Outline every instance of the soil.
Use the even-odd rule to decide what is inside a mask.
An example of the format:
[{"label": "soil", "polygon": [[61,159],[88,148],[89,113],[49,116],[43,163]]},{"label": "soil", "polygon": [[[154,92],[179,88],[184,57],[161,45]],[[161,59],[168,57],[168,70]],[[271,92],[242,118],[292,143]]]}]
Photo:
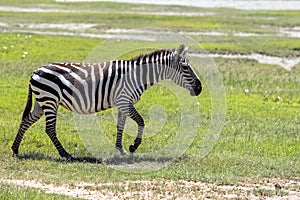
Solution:
[{"label": "soil", "polygon": [[126,181],[102,183],[96,184],[92,183],[82,182],[76,184],[68,185],[45,184],[41,182],[33,180],[24,180],[4,179],[0,180],[0,183],[12,184],[20,186],[35,188],[43,190],[48,193],[52,193],[65,195],[78,198],[89,199],[267,199],[284,200],[282,199],[295,200],[300,199],[300,180],[293,180],[273,178],[271,179],[263,179],[254,184],[251,179],[250,182],[243,183],[236,185],[220,185],[198,181],[178,180],[169,180],[165,179],[155,180]]}]

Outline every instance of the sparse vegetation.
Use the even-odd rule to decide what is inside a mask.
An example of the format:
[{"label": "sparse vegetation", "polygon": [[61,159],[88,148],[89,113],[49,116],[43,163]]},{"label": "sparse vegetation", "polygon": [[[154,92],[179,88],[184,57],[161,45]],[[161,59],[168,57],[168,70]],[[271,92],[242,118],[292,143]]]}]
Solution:
[{"label": "sparse vegetation", "polygon": [[[58,136],[67,150],[77,158],[78,162],[67,162],[60,158],[45,131],[44,118],[27,131],[20,148],[20,158],[12,157],[10,147],[17,132],[26,100],[29,77],[37,67],[50,62],[63,61],[81,62],[103,40],[90,38],[36,35],[31,33],[18,33],[19,27],[13,27],[14,33],[0,33],[0,145],[1,179],[14,179],[35,180],[49,184],[75,186],[80,182],[98,183],[161,179],[165,180],[191,180],[219,184],[241,184],[250,180],[254,183],[266,178],[291,179],[299,181],[300,173],[300,123],[300,78],[300,64],[288,71],[278,66],[260,64],[252,60],[213,59],[222,76],[226,90],[226,120],[224,128],[218,141],[211,153],[203,159],[199,158],[201,139],[208,127],[210,116],[210,98],[205,85],[202,93],[197,99],[201,116],[201,126],[193,142],[185,154],[173,163],[158,171],[138,174],[124,172],[112,169],[100,163],[87,150],[77,132],[72,113],[63,109],[59,110],[57,129]],[[213,12],[214,16],[172,16],[141,14],[118,14],[119,10],[132,9],[130,4],[104,3],[55,3],[46,0],[39,3],[52,5],[58,9],[86,10],[79,13],[44,13],[0,12],[0,22],[12,24],[25,23],[92,23],[99,24],[86,33],[97,33],[110,28],[132,28],[154,26],[174,29],[178,31],[194,32],[215,31],[228,33],[228,36],[196,36],[199,42],[208,52],[220,52],[251,53],[258,52],[280,56],[299,56],[299,39],[289,38],[277,35],[276,30],[283,26],[300,26],[299,12],[289,11],[242,11],[230,9],[208,9],[181,7],[172,7],[171,11]],[[167,122],[159,133],[145,138],[138,152],[147,152],[165,145],[174,135],[173,131],[178,122],[176,103],[171,102],[173,96],[160,86],[156,86],[144,94],[137,108],[150,124],[149,109],[156,104],[162,105],[169,117]],[[0,198],[7,199],[15,198],[22,199],[55,199],[68,198],[61,195],[47,194],[40,190],[8,185],[0,182]],[[113,146],[115,138],[115,129],[114,110],[109,110],[97,115],[106,136]],[[138,184],[133,183],[128,185],[128,190],[124,190],[120,185],[112,186],[85,186],[95,190],[110,190],[139,191],[146,188],[136,188]],[[267,189],[254,189],[248,192],[257,196],[285,196],[287,192]],[[37,2],[29,0],[21,2],[10,0],[0,4],[22,7],[29,7]],[[242,38],[231,35],[235,32],[254,32],[262,35]],[[133,5],[139,8],[158,9],[162,12],[169,8],[162,6]],[[127,149],[135,136],[128,133],[124,137],[124,145]],[[178,186],[173,190],[179,193],[187,191]],[[152,184],[150,188],[160,189],[161,185]],[[290,186],[291,190],[296,191],[300,186]],[[102,10],[106,12],[99,14],[89,12]],[[271,16],[277,20],[264,19]],[[200,190],[197,186],[193,186],[195,190]],[[134,161],[143,162],[143,159]]]}]

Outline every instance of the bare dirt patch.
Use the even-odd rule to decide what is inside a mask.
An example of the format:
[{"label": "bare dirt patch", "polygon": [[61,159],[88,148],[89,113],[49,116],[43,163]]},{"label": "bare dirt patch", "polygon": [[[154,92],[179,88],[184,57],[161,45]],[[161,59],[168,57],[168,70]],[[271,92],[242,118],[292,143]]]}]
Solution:
[{"label": "bare dirt patch", "polygon": [[48,193],[61,194],[79,198],[90,199],[171,199],[252,199],[286,199],[293,200],[300,199],[300,180],[267,179],[263,179],[257,183],[248,182],[236,185],[219,185],[210,183],[206,183],[198,181],[178,180],[169,180],[165,179],[155,180],[127,181],[100,183],[99,184],[83,182],[70,185],[63,185],[45,184],[41,182],[33,180],[23,180],[1,179],[0,183],[5,184],[12,184],[20,186],[35,188],[43,190]]}]

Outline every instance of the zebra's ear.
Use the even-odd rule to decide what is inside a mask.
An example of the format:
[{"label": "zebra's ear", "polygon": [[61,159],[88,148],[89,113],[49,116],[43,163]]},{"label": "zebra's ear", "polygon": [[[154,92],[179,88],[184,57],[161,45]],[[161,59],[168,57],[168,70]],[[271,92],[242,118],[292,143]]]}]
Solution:
[{"label": "zebra's ear", "polygon": [[185,51],[186,48],[184,44],[181,44],[176,51],[176,56],[179,56],[184,55]]},{"label": "zebra's ear", "polygon": [[187,46],[189,47],[185,47],[183,54],[184,55],[187,53],[192,46]]},{"label": "zebra's ear", "polygon": [[183,45],[182,43],[175,52],[176,56],[179,56],[177,55],[181,56],[185,56],[186,52],[191,48],[191,46],[185,47],[184,43]]},{"label": "zebra's ear", "polygon": [[181,44],[175,51],[174,55],[174,59],[175,63],[179,63],[178,62],[180,58],[181,55],[182,57],[185,53],[185,49],[186,49],[184,44]]}]

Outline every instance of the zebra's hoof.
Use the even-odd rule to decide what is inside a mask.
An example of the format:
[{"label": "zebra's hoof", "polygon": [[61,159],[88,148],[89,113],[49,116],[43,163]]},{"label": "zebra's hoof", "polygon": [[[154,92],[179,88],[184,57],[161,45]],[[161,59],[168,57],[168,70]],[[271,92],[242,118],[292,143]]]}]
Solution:
[{"label": "zebra's hoof", "polygon": [[13,156],[17,156],[18,154],[18,149],[13,147],[11,147],[11,148],[13,152]]},{"label": "zebra's hoof", "polygon": [[73,156],[72,158],[72,155],[68,155],[66,158],[67,163],[68,162],[71,162],[75,160]]},{"label": "zebra's hoof", "polygon": [[116,149],[122,154],[120,155],[124,155],[123,156],[128,154],[126,150],[121,147],[116,147]]},{"label": "zebra's hoof", "polygon": [[134,153],[136,149],[134,145],[130,145],[129,150],[131,153]]}]

